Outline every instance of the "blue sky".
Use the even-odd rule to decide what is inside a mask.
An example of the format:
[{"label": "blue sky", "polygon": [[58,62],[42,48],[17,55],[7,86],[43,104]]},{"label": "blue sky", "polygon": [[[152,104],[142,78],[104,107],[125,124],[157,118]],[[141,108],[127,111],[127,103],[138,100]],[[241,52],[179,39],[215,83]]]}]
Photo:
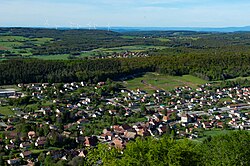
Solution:
[{"label": "blue sky", "polygon": [[216,27],[239,26],[246,26],[250,25],[250,0],[0,0],[0,26],[46,26],[57,27],[66,26],[81,27],[108,26],[151,27]]}]

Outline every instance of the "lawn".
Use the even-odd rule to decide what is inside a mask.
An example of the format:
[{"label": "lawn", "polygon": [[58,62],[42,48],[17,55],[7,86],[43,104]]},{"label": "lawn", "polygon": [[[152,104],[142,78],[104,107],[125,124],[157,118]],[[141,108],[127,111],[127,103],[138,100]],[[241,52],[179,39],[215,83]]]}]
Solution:
[{"label": "lawn", "polygon": [[235,81],[239,79],[243,79],[244,80],[245,79],[250,80],[250,76],[246,77],[237,77],[233,79],[229,79],[226,81]]},{"label": "lawn", "polygon": [[7,106],[0,106],[0,114],[7,115],[7,116],[10,115],[14,115],[14,113],[11,109],[11,107]]},{"label": "lawn", "polygon": [[9,89],[19,91],[22,89],[20,88],[16,85],[1,85],[0,88],[0,90],[4,90],[8,89],[9,91]]},{"label": "lawn", "polygon": [[205,137],[212,136],[212,137],[215,136],[227,134],[230,132],[232,132],[232,130],[211,130],[209,131],[204,131],[204,133]]},{"label": "lawn", "polygon": [[50,147],[46,149],[33,149],[30,151],[34,154],[39,154],[43,152],[46,152],[52,150],[61,150],[61,148],[54,147]]},{"label": "lawn", "polygon": [[[215,128],[214,130],[204,131],[204,137],[198,139],[194,139],[198,141],[203,141],[204,140],[208,137],[210,136],[213,137],[215,136],[229,134],[231,132],[235,132],[239,130],[222,130],[218,129],[216,130]],[[246,130],[249,134],[250,134],[250,131]]]},{"label": "lawn", "polygon": [[154,92],[154,90],[159,89],[168,90],[166,91],[173,89],[177,87],[184,86],[189,86],[193,88],[197,88],[199,84],[200,85],[206,83],[206,81],[196,77],[190,75],[178,76],[172,76],[155,73],[147,73],[143,75],[143,76],[135,78],[131,80],[124,81],[123,84],[123,85],[129,89],[134,90],[138,88],[148,91],[150,93]]},{"label": "lawn", "polygon": [[[30,108],[34,110],[38,109],[38,105],[36,102],[35,104],[31,104],[24,106],[20,107],[24,109],[25,108]],[[53,103],[49,101],[43,100],[42,105],[43,106],[51,106]]]}]

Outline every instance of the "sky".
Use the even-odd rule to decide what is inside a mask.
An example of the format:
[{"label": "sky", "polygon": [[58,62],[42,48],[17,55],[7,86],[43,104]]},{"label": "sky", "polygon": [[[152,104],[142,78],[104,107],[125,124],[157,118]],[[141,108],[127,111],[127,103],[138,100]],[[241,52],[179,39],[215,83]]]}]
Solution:
[{"label": "sky", "polygon": [[250,0],[0,0],[0,27],[6,27],[10,26],[15,27],[79,27],[112,27],[116,26],[127,27],[231,27],[250,26]]}]

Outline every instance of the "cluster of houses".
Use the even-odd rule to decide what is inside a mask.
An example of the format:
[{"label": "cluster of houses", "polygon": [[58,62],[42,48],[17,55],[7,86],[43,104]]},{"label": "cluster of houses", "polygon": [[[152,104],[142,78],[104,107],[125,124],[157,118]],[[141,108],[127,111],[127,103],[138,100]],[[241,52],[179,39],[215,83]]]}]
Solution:
[{"label": "cluster of houses", "polygon": [[[194,139],[200,137],[199,131],[203,130],[224,129],[222,128],[233,129],[250,130],[250,92],[250,88],[245,88],[235,87],[211,90],[212,84],[204,84],[195,90],[187,86],[183,87],[179,87],[169,92],[162,90],[156,90],[154,94],[149,94],[145,91],[140,89],[135,90],[121,89],[114,94],[110,95],[99,95],[98,99],[102,103],[102,107],[95,102],[93,96],[87,94],[96,93],[107,84],[104,81],[97,84],[89,84],[82,82],[80,83],[67,83],[60,86],[46,83],[42,84],[18,84],[20,88],[27,89],[32,97],[42,101],[50,99],[51,104],[57,105],[54,107],[41,105],[39,109],[29,112],[19,110],[15,116],[0,120],[0,132],[4,133],[4,137],[0,139],[0,149],[3,148],[7,151],[15,150],[19,153],[14,158],[7,160],[7,164],[14,165],[22,160],[31,164],[37,160],[37,155],[34,155],[32,150],[37,149],[41,150],[55,159],[67,160],[68,156],[75,156],[86,157],[86,151],[83,147],[93,147],[100,143],[104,143],[117,148],[123,149],[129,141],[134,140],[138,137],[144,137],[149,136],[158,137],[166,133],[178,138],[187,138]],[[117,116],[130,117],[139,113],[144,119],[144,121],[132,123],[125,123],[121,125],[116,124],[105,127],[99,134],[91,135],[86,135],[84,126],[90,123],[94,119],[99,119],[106,115],[112,117]],[[81,145],[81,148],[74,148],[70,150],[57,149],[55,150],[49,150],[46,146],[48,139],[54,131],[61,137],[70,138],[77,144]],[[15,124],[22,120],[34,123],[40,127],[48,126],[50,132],[46,135],[40,135],[35,131],[29,131],[26,133],[21,133],[15,129]],[[70,121],[61,122],[61,126],[47,118],[54,116],[58,119],[69,112]],[[58,96],[71,95],[75,96],[75,92],[79,93],[78,98],[72,99],[59,98]],[[82,88],[92,89],[94,92],[88,93],[79,90]],[[106,106],[111,106],[115,109],[106,109]]]},{"label": "cluster of houses", "polygon": [[150,56],[147,53],[143,52],[138,52],[127,51],[123,52],[119,52],[115,53],[96,56],[97,55],[91,56],[91,58],[98,59],[103,59],[108,58],[106,59],[113,58],[126,58],[141,57],[145,57]]}]

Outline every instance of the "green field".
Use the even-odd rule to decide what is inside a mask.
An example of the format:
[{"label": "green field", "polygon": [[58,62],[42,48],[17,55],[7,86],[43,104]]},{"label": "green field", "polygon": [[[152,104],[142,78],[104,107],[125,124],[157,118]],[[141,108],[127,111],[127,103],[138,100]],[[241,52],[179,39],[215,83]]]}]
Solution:
[{"label": "green field", "polygon": [[[28,38],[20,36],[0,36],[0,50],[7,50],[12,52],[12,53],[24,56],[29,56],[33,54],[31,52],[32,48],[30,47],[35,46],[40,46],[48,42],[52,42],[52,38]],[[23,48],[19,49],[20,46],[26,46],[26,48]]]},{"label": "green field", "polygon": [[67,60],[69,56],[69,54],[60,54],[58,55],[45,55],[31,56],[31,58],[35,58],[45,60]]},{"label": "green field", "polygon": [[250,76],[246,77],[239,77],[232,79],[228,79],[228,81],[236,81],[238,79],[245,79],[250,80]]},{"label": "green field", "polygon": [[[206,83],[206,81],[196,77],[190,75],[178,76],[174,76],[164,75],[156,73],[147,73],[143,75],[143,76],[135,78],[131,80],[124,81],[123,84],[123,85],[129,89],[134,90],[138,88],[148,91],[150,93],[157,89],[169,90],[173,89],[177,87],[184,86],[189,86],[193,88],[197,88],[199,84],[200,85]],[[145,82],[143,83],[142,84],[142,79]]]},{"label": "green field", "polygon": [[0,46],[6,48],[7,50],[11,50],[16,49],[13,47],[22,46],[24,42],[28,41],[29,39],[24,37],[18,36],[0,36]]},{"label": "green field", "polygon": [[121,38],[128,39],[135,39],[137,37],[133,36],[121,36]]},{"label": "green field", "polygon": [[14,113],[11,109],[11,107],[7,106],[0,106],[0,114],[7,115],[7,116],[10,115],[14,115]]},{"label": "green field", "polygon": [[[229,134],[231,132],[235,132],[239,130],[210,130],[208,131],[204,131],[204,137],[197,139],[197,141],[202,141],[206,139],[206,138],[210,136],[213,137],[215,136]],[[250,131],[246,130],[246,131],[250,133]]]},{"label": "green field", "polygon": [[172,41],[168,38],[154,38],[162,42],[167,42]]}]

